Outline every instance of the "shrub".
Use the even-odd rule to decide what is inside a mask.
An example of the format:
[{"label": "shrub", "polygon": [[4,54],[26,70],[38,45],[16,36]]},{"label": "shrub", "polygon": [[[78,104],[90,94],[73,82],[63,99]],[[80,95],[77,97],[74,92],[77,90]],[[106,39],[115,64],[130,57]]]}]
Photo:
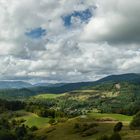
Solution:
[{"label": "shrub", "polygon": [[35,131],[39,129],[35,126],[33,126],[29,129],[32,131]]},{"label": "shrub", "polygon": [[55,119],[53,118],[52,117],[49,121],[49,122],[51,125],[55,123]]},{"label": "shrub", "polygon": [[130,124],[130,128],[133,129],[140,129],[140,112],[138,112],[134,117]]},{"label": "shrub", "polygon": [[59,123],[63,123],[67,121],[69,119],[65,118],[60,118],[57,120]]},{"label": "shrub", "polygon": [[118,122],[114,127],[114,132],[118,132],[121,131],[121,130],[123,126],[122,122]]},{"label": "shrub", "polygon": [[19,123],[24,123],[26,120],[22,118],[23,119],[19,119]]},{"label": "shrub", "polygon": [[27,133],[27,128],[24,124],[21,126],[17,127],[15,131],[18,138],[24,137]]}]

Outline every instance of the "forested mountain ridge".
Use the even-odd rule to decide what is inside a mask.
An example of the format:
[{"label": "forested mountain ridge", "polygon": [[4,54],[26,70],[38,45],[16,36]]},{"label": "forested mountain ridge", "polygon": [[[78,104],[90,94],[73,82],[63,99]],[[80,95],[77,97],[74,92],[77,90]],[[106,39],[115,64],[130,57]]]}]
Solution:
[{"label": "forested mountain ridge", "polygon": [[31,87],[32,85],[30,83],[22,81],[0,81],[0,89],[6,89],[17,88],[18,89],[27,87]]},{"label": "forested mountain ridge", "polygon": [[[110,83],[115,83],[126,82],[131,84],[131,83],[135,84],[139,84],[140,82],[140,74],[132,74],[134,73],[129,74],[115,75],[108,76],[99,80],[91,82],[87,82],[71,83],[61,83],[44,86],[46,84],[43,84],[43,86],[39,86],[41,85],[40,83],[38,87],[37,85],[34,86],[25,82],[18,81],[14,82],[0,82],[0,87],[4,87],[0,89],[0,97],[5,98],[10,97],[14,98],[18,97],[23,98],[28,97],[42,93],[54,93],[59,94],[67,92],[69,92],[77,90],[85,89],[89,89],[100,86],[100,85]],[[13,86],[14,84],[15,88],[11,88],[11,84]],[[107,88],[109,87],[107,86],[106,86]]]}]

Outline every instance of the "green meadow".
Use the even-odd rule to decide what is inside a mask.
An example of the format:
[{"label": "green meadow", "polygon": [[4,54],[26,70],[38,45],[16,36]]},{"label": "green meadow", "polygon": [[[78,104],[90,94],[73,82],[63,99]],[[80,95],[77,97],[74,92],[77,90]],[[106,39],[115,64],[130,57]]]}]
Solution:
[{"label": "green meadow", "polygon": [[91,117],[92,117],[96,119],[105,119],[109,118],[116,121],[128,122],[128,123],[132,120],[133,116],[129,116],[120,114],[115,114],[111,113],[111,114],[104,113],[100,113],[92,112],[94,113],[89,113],[88,116]]},{"label": "green meadow", "polygon": [[30,127],[34,126],[41,127],[42,127],[48,124],[48,121],[51,119],[48,118],[40,117],[37,115],[33,113],[25,112],[25,115],[24,115],[20,117],[15,118],[18,120],[22,119],[25,120],[24,124]]},{"label": "green meadow", "polygon": [[[44,127],[36,132],[36,135],[39,136],[44,135],[50,140],[96,140],[101,136],[106,135],[110,136],[113,132],[113,129],[116,123],[119,121],[123,122],[123,127],[121,132],[120,133],[121,137],[122,135],[122,140],[140,140],[138,139],[140,136],[140,132],[139,130],[135,131],[136,130],[130,130],[129,126],[129,122],[132,120],[132,116],[128,116],[117,114],[107,114],[95,113],[91,113],[86,117],[84,118],[80,117],[69,119],[68,121],[51,126],[47,127],[44,126]],[[90,136],[82,137],[81,134],[76,132],[74,128],[75,123],[78,123],[76,122],[82,123],[86,122],[87,123],[93,123],[93,122],[98,124],[97,129],[98,131],[99,132]],[[97,123],[94,119],[96,118],[97,119],[111,118],[115,120],[116,121],[97,121]]]},{"label": "green meadow", "polygon": [[[113,114],[102,113],[92,112],[85,116],[81,116],[73,118],[66,119],[65,121],[59,122],[53,125],[50,125],[49,122],[50,118],[40,117],[37,115],[33,113],[27,112],[23,110],[20,111],[17,111],[17,113],[22,114],[20,115],[22,116],[14,118],[17,120],[21,120],[21,119],[25,120],[24,124],[30,127],[35,126],[36,126],[39,128],[34,134],[38,137],[39,135],[39,137],[43,136],[44,137],[48,140],[96,140],[101,136],[106,135],[110,136],[113,132],[113,129],[116,123],[120,121],[123,123],[123,127],[120,133],[121,137],[122,135],[122,140],[139,140],[140,134],[140,130],[132,130],[129,128],[129,124],[131,121],[133,117],[134,116],[130,116],[118,114]],[[81,134],[82,133],[77,133],[74,128],[74,127],[76,123],[96,123],[99,125],[95,128],[99,131],[97,133],[90,136],[83,137]]]},{"label": "green meadow", "polygon": [[65,94],[52,94],[47,93],[43,94],[40,94],[32,97],[30,98],[41,99],[55,99],[55,98],[63,96]]}]

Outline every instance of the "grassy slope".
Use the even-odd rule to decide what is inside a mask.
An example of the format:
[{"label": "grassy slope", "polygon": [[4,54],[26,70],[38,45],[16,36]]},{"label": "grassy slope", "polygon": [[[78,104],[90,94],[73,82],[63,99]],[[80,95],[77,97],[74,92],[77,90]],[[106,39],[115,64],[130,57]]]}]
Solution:
[{"label": "grassy slope", "polygon": [[131,121],[133,117],[132,116],[128,116],[120,114],[115,114],[111,113],[113,114],[102,113],[98,113],[92,112],[94,113],[90,113],[89,116],[89,117],[100,118],[98,119],[107,118],[111,118],[118,121],[129,122]]},{"label": "grassy slope", "polygon": [[34,125],[35,125],[40,128],[36,133],[36,135],[46,136],[47,139],[52,140],[96,140],[99,136],[107,134],[108,135],[112,134],[113,130],[112,132],[114,126],[116,122],[113,121],[109,123],[103,122],[102,123],[98,122],[99,124],[99,126],[97,128],[99,132],[97,134],[90,136],[86,137],[82,137],[80,134],[75,132],[74,128],[74,124],[78,122],[94,122],[94,118],[100,118],[98,119],[105,118],[110,118],[114,119],[118,121],[122,121],[124,125],[123,130],[122,128],[121,134],[123,138],[122,140],[139,140],[140,138],[140,131],[137,130],[137,131],[130,130],[127,122],[130,122],[132,118],[131,116],[127,116],[118,114],[106,114],[94,113],[90,113],[87,118],[76,118],[70,119],[67,121],[63,123],[59,123],[56,125],[50,127],[48,124],[49,119],[47,118],[38,117],[36,114],[31,113],[23,111],[20,111],[25,115],[21,117],[16,118],[18,119],[22,119],[22,118],[26,120],[25,124],[29,126],[30,127]]},{"label": "grassy slope", "polygon": [[[96,135],[85,137],[81,137],[81,135],[75,132],[74,127],[74,125],[77,121],[77,119],[72,119],[68,121],[67,122],[56,125],[57,126],[52,126],[53,130],[52,128],[52,132],[46,130],[51,130],[50,128],[48,129],[49,128],[44,128],[38,131],[37,134],[38,135],[42,135],[46,134],[47,139],[52,140],[94,140],[98,137],[103,134],[110,134],[112,130],[113,126],[112,124],[105,124],[107,125],[101,124],[99,125],[98,129],[101,130],[99,134],[98,132]],[[104,128],[106,127],[109,129]]]},{"label": "grassy slope", "polygon": [[25,115],[20,117],[15,118],[18,119],[22,119],[26,120],[24,124],[30,126],[28,127],[34,126],[41,127],[48,124],[49,118],[46,118],[40,117],[33,113],[25,112]]},{"label": "grassy slope", "polygon": [[65,95],[63,94],[51,94],[47,93],[45,94],[40,94],[32,97],[30,98],[41,99],[52,99]]},{"label": "grassy slope", "polygon": [[[129,140],[127,139],[134,140],[140,140],[137,138],[140,138],[140,131],[134,131],[129,129],[129,125],[128,122],[130,122],[132,118],[131,116],[127,116],[118,114],[104,114],[96,113],[92,113],[86,118],[78,118],[70,119],[66,122],[57,124],[57,125],[47,128],[45,127],[37,131],[37,135],[43,135],[45,134],[48,139],[51,140],[95,140],[102,135],[111,135],[113,132],[113,128],[116,123],[116,122],[121,121],[123,122],[124,126],[121,132],[121,134],[123,138],[122,140]],[[82,137],[80,134],[75,132],[74,128],[74,124],[78,122],[94,122],[94,118],[111,118],[116,120],[118,121],[112,121],[108,123],[104,122],[100,123],[101,122],[96,122],[100,125],[97,128],[98,132],[99,131],[98,133],[91,136],[86,137]]]},{"label": "grassy slope", "polygon": [[33,126],[41,127],[45,125],[43,124],[47,124],[49,120],[49,118],[38,117],[37,115],[35,115],[28,117],[24,117],[24,119],[26,119],[26,122],[24,123],[30,127]]}]

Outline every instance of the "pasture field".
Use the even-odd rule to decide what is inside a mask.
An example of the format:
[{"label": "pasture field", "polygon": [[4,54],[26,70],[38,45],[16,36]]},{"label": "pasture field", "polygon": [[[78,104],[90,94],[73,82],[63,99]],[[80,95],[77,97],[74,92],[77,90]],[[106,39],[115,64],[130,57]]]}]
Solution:
[{"label": "pasture field", "polygon": [[[30,126],[28,127],[35,126],[36,126],[40,129],[35,132],[35,135],[39,136],[43,136],[47,138],[45,139],[52,140],[96,140],[101,136],[106,135],[110,136],[113,132],[114,125],[119,121],[121,121],[123,124],[124,125],[120,133],[122,137],[122,140],[139,140],[140,136],[140,130],[130,130],[129,125],[130,121],[132,120],[132,116],[128,116],[119,114],[112,114],[100,113],[92,112],[94,113],[89,113],[86,118],[78,117],[66,120],[68,121],[55,124],[56,125],[51,125],[47,122],[49,122],[49,118],[46,118],[40,117],[35,114],[27,112],[21,111],[24,115],[20,117],[16,118],[17,119],[23,119],[27,120],[24,123],[24,124]],[[75,123],[79,122],[78,123],[84,122],[93,123],[93,122],[98,124],[97,129],[98,131],[99,132],[90,136],[83,137],[81,134],[76,132],[74,128]],[[107,118],[114,120],[115,121],[106,121]],[[103,121],[96,121],[96,119],[103,119]]]},{"label": "pasture field", "polygon": [[[114,133],[113,132],[114,124],[115,126],[116,122],[112,122],[108,123],[105,122],[99,123],[97,127],[98,133],[94,134],[90,136],[86,136],[86,137],[81,136],[81,134],[76,132],[74,128],[75,123],[80,122],[91,122],[92,124],[93,120],[90,118],[91,119],[73,118],[75,119],[70,119],[66,122],[58,124],[53,126],[47,127],[45,127],[41,129],[36,132],[36,135],[41,136],[45,135],[47,139],[50,140],[97,140],[100,136],[107,135],[109,136]],[[128,123],[124,123],[123,121],[123,125],[124,125],[120,133],[121,137],[122,135],[122,140],[139,140],[140,136],[140,130],[130,130],[129,127]],[[126,122],[126,117],[125,120]]]},{"label": "pasture field", "polygon": [[[121,132],[120,133],[122,137],[122,140],[139,140],[140,136],[140,130],[134,131],[136,130],[130,130],[129,128],[129,124],[132,119],[132,116],[128,116],[119,114],[107,114],[95,113],[96,112],[86,115],[88,116],[84,118],[80,117],[70,119],[67,121],[63,123],[59,123],[55,125],[49,127],[45,127],[41,129],[36,132],[36,135],[41,135],[45,134],[48,139],[51,140],[96,140],[101,136],[106,135],[110,136],[113,132],[114,125],[119,121],[120,121],[123,123],[123,127]],[[99,132],[90,136],[82,137],[81,134],[76,132],[74,128],[75,123],[77,123],[78,122],[84,123],[83,122],[93,123],[93,122],[98,124],[97,129],[98,131]],[[105,118],[110,118],[116,121],[109,121],[104,120]],[[104,121],[96,121],[95,118],[98,119],[103,119]]]},{"label": "pasture field", "polygon": [[129,122],[128,123],[132,120],[133,116],[129,116],[120,114],[115,114],[111,113],[111,114],[104,113],[100,113],[92,112],[94,113],[89,113],[88,116],[91,117],[95,118],[96,119],[105,119],[109,118],[113,120],[125,122]]},{"label": "pasture field", "polygon": [[30,98],[41,99],[54,99],[58,97],[64,96],[64,94],[51,94],[48,93],[44,94],[40,94],[32,97]]},{"label": "pasture field", "polygon": [[25,120],[24,124],[30,127],[35,126],[40,127],[44,127],[42,126],[48,125],[49,120],[51,119],[48,118],[40,117],[37,115],[33,113],[25,112],[23,110],[23,112],[25,115],[18,117],[14,118],[20,120],[22,119]]}]

